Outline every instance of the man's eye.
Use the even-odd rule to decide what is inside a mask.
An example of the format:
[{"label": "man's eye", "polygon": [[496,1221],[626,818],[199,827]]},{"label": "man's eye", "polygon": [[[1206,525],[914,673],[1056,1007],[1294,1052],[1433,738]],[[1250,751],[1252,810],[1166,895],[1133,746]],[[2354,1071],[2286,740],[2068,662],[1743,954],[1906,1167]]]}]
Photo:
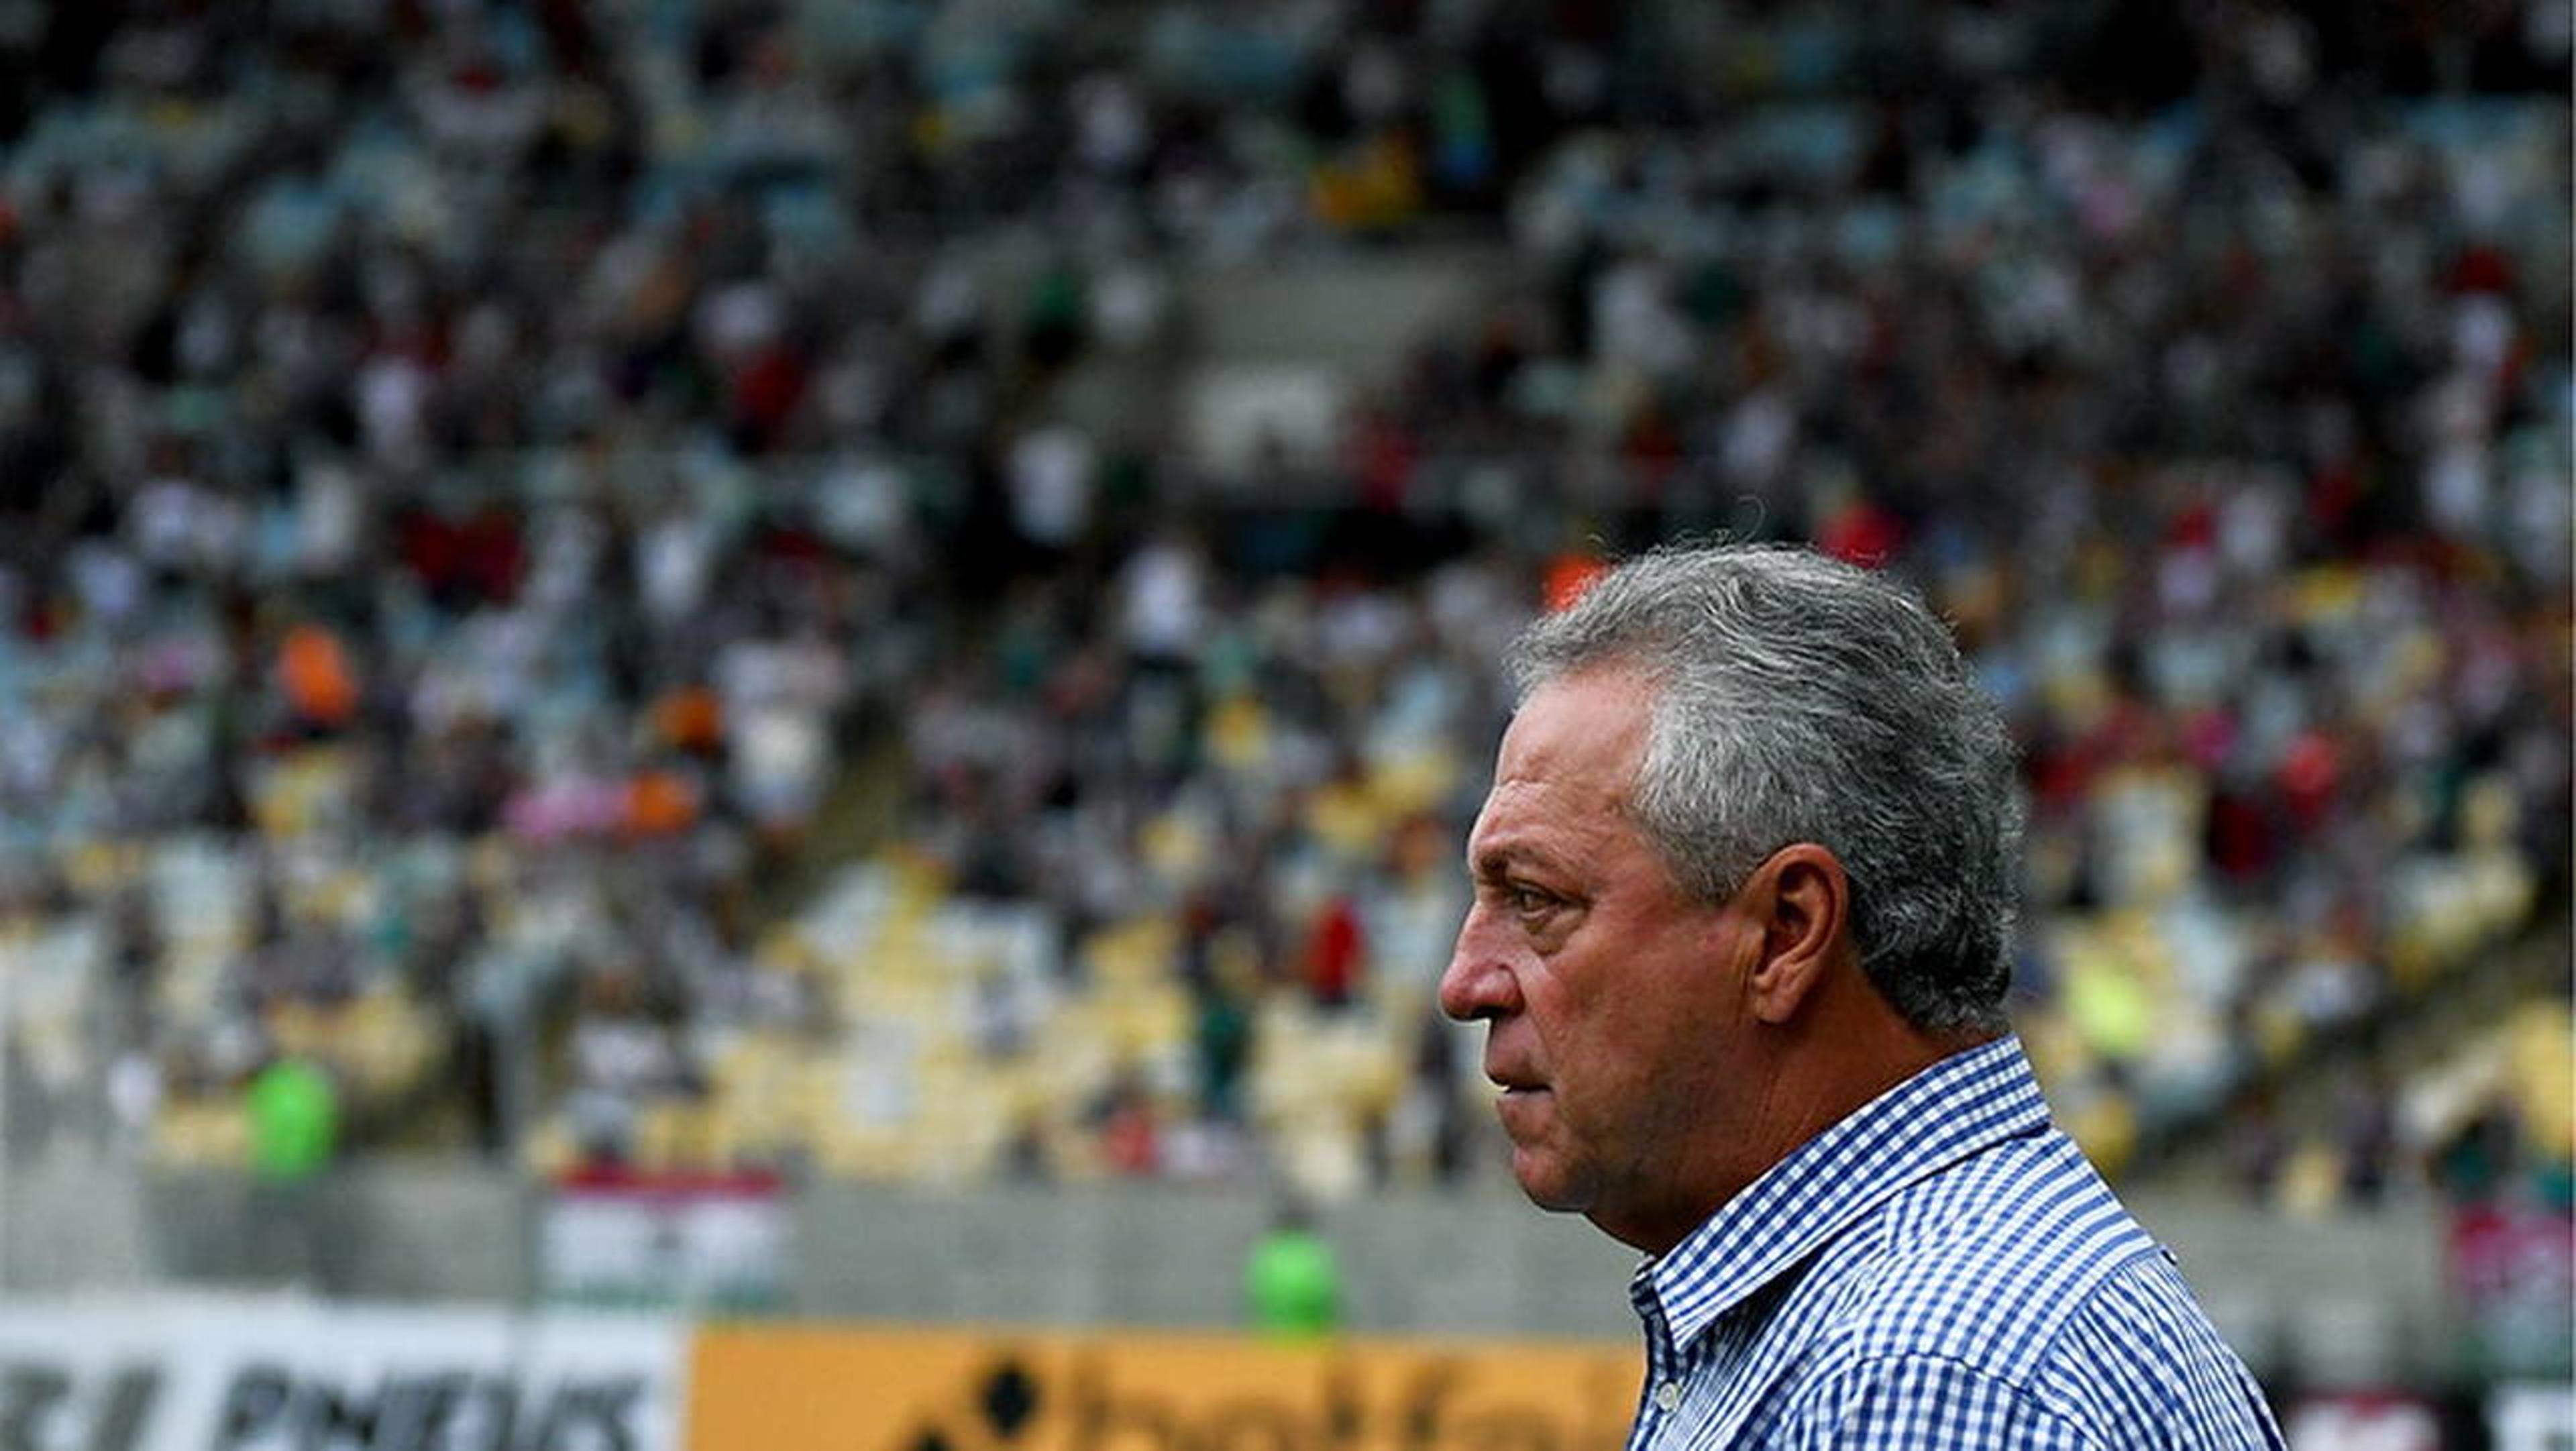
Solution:
[{"label": "man's eye", "polygon": [[1546,894],[1528,887],[1515,886],[1506,889],[1506,901],[1513,911],[1525,917],[1540,915],[1555,905],[1553,899]]}]

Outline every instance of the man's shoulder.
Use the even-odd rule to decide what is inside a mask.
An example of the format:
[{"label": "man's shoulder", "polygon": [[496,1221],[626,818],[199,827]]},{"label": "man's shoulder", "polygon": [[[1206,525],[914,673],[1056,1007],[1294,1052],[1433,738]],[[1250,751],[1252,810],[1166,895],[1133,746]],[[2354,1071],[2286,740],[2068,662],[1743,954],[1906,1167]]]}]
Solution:
[{"label": "man's shoulder", "polygon": [[[2001,1143],[1903,1191],[1882,1208],[1843,1261],[1816,1288],[1830,1296],[1834,1360],[1929,1356],[1968,1366],[2008,1384],[2026,1386],[2041,1378],[2065,1331],[2078,1318],[2103,1311],[2105,1287],[2167,1261],[2161,1246],[2133,1219],[2069,1140],[2053,1131]],[[2178,1310],[2198,1316],[2186,1293]]]},{"label": "man's shoulder", "polygon": [[1740,1366],[1736,1413],[1768,1427],[1777,1444],[1991,1445],[2229,1451],[2282,1444],[2253,1379],[2208,1323],[2171,1260],[2064,1135],[2041,1124],[1991,1141],[1922,1175],[1876,1203],[1746,1304],[1741,1323],[1760,1328]]},{"label": "man's shoulder", "polygon": [[[1971,1256],[1936,1266],[1938,1252],[1898,1256],[1893,1270],[1806,1362],[1783,1411],[1793,1425],[1820,1420],[1847,1428],[1852,1416],[1931,1416],[1930,1407],[1968,1407],[1995,1428],[1996,1444],[2156,1448],[2281,1448],[2260,1386],[2201,1314],[2168,1255],[2150,1242],[2142,1252],[2096,1263],[2083,1272],[2046,1275],[2012,1261]],[[1996,1266],[1983,1285],[1960,1271],[1981,1262]],[[1949,1444],[1986,1444],[1965,1435],[1943,1439]]]}]

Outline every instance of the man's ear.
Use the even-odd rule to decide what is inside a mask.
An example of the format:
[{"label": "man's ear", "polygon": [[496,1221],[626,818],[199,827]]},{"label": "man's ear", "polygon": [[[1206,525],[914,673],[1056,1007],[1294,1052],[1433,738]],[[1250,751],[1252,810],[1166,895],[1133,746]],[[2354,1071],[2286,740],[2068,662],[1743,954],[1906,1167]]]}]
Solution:
[{"label": "man's ear", "polygon": [[1749,1010],[1757,1020],[1776,1025],[1792,1022],[1809,1002],[1827,975],[1848,951],[1850,888],[1846,872],[1831,851],[1815,843],[1796,843],[1776,851],[1752,874],[1739,901],[1763,929],[1760,955],[1746,981]]}]

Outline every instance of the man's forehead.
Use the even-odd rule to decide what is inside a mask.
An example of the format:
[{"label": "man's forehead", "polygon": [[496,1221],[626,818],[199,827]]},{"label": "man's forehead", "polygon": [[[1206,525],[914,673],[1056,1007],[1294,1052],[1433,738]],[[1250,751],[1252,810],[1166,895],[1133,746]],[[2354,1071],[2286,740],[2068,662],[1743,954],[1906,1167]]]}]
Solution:
[{"label": "man's forehead", "polygon": [[1534,775],[1497,780],[1475,822],[1466,845],[1467,866],[1473,875],[1500,876],[1513,866],[1526,865],[1572,871],[1586,858],[1611,844],[1613,838],[1628,829],[1626,774],[1611,777]]},{"label": "man's forehead", "polygon": [[1470,867],[1526,852],[1530,825],[1522,815],[1513,811],[1504,787],[1499,784],[1488,797],[1470,829],[1465,848]]},{"label": "man's forehead", "polygon": [[1651,712],[1651,688],[1630,672],[1598,668],[1541,685],[1529,695],[1507,728],[1497,755],[1495,792],[1511,785],[1605,789],[1624,797],[1642,760]]}]

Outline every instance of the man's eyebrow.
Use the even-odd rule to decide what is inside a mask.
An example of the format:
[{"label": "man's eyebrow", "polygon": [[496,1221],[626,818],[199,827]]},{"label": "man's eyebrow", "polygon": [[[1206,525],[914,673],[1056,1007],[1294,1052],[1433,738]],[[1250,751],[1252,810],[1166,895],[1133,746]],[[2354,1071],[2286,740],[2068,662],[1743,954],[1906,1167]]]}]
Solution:
[{"label": "man's eyebrow", "polygon": [[1480,881],[1500,880],[1510,875],[1516,865],[1534,866],[1544,870],[1556,867],[1556,862],[1547,854],[1523,844],[1506,842],[1481,848],[1473,854],[1470,864],[1471,876]]}]

